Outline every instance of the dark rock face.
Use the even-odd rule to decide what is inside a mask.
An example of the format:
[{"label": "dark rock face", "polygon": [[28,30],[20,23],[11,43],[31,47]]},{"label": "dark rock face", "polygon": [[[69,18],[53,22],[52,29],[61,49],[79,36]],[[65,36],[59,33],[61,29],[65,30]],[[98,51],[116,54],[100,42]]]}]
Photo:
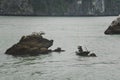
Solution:
[{"label": "dark rock face", "polygon": [[50,40],[43,38],[41,34],[36,33],[36,34],[29,35],[27,36],[23,36],[18,43],[14,45],[5,52],[5,54],[16,55],[32,55],[45,54],[51,52],[51,50],[47,49],[53,45],[53,40]]},{"label": "dark rock face", "polygon": [[31,15],[47,16],[89,16],[93,15],[91,16],[102,15],[119,15],[120,11],[120,0],[0,0],[0,15],[23,15],[27,16],[29,15],[33,16]]},{"label": "dark rock face", "polygon": [[112,21],[111,25],[110,25],[106,31],[103,33],[108,34],[120,34],[120,18],[119,16],[116,20]]},{"label": "dark rock face", "polygon": [[9,0],[11,1],[7,0],[1,0],[0,3],[0,14],[5,15],[32,15],[34,11],[33,10],[32,6],[29,1],[30,0]]}]

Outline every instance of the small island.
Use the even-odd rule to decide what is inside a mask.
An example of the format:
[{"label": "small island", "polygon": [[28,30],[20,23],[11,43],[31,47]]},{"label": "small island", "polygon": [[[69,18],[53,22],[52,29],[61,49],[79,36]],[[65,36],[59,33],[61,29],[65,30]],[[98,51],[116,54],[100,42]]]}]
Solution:
[{"label": "small island", "polygon": [[48,48],[51,47],[53,44],[53,40],[49,40],[45,38],[44,39],[42,35],[46,34],[42,32],[38,33],[35,32],[33,33],[31,35],[23,36],[18,43],[9,48],[5,53],[6,54],[13,55],[17,55],[15,56],[20,55],[35,55],[42,54],[46,54],[52,51]]}]

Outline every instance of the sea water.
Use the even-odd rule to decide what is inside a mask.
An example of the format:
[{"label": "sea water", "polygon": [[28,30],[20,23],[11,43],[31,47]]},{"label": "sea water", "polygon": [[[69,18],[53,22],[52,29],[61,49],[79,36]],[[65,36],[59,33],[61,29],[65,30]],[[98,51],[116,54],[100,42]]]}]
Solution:
[{"label": "sea water", "polygon": [[[105,35],[104,32],[108,27],[112,21],[116,18],[116,16],[110,17],[57,17],[30,17],[4,16],[0,16],[0,80],[119,80],[120,78],[119,74],[120,72],[120,35]],[[24,57],[15,57],[8,55],[4,54],[7,49],[18,42],[23,35],[28,35],[32,33],[33,32],[41,32],[39,31],[43,31],[47,34],[44,35],[45,38],[54,40],[54,45],[49,49],[54,49],[58,47],[60,47],[66,51],[62,53],[52,53],[45,55],[34,56]],[[96,53],[97,57],[81,57],[76,55],[74,51],[77,51],[77,46],[80,46],[79,45],[83,46],[83,49],[86,50],[86,49],[92,52]]]}]

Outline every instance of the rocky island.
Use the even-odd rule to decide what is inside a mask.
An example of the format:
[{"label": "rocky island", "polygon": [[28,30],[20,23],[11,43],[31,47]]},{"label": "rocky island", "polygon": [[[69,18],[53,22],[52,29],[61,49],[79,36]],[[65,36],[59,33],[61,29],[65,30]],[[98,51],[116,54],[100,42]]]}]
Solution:
[{"label": "rocky island", "polygon": [[104,33],[107,34],[120,34],[120,15],[117,19],[113,20],[111,24],[108,28]]},{"label": "rocky island", "polygon": [[53,40],[49,40],[45,38],[44,39],[42,35],[45,33],[32,33],[31,35],[23,36],[18,43],[9,48],[5,53],[6,54],[13,55],[17,55],[15,56],[20,55],[35,55],[42,54],[46,54],[52,51],[48,48],[51,47],[53,44]]}]

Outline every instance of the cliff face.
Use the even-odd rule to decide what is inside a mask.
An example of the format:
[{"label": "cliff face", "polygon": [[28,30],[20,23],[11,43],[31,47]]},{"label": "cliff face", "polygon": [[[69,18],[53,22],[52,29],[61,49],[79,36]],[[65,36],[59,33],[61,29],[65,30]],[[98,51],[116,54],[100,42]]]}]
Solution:
[{"label": "cliff face", "polygon": [[0,14],[3,15],[54,15],[52,16],[57,15],[69,15],[67,16],[74,15],[72,16],[81,15],[118,15],[120,12],[120,0],[0,0]]},{"label": "cliff face", "polygon": [[0,13],[0,14],[11,15],[29,15],[33,14],[34,11],[33,10],[32,6],[29,1],[30,0],[1,0],[0,5],[0,10],[1,8]]}]

